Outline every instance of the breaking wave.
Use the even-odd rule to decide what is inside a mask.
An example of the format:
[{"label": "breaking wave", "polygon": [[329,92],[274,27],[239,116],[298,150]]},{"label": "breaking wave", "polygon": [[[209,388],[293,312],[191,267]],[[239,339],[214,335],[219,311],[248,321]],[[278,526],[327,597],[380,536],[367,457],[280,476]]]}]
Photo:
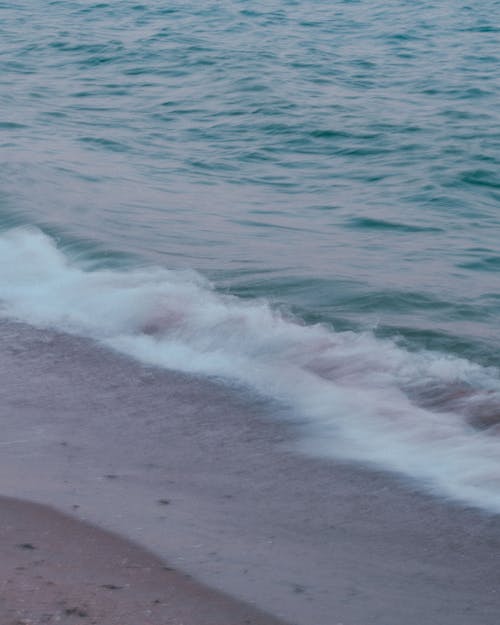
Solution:
[{"label": "breaking wave", "polygon": [[248,386],[287,405],[293,418],[300,419],[301,447],[306,453],[366,462],[418,479],[438,494],[500,513],[500,437],[496,434],[500,415],[500,372],[452,355],[429,351],[409,352],[392,340],[376,338],[372,333],[338,332],[325,325],[307,325],[274,310],[266,301],[249,301],[218,293],[197,273],[148,267],[125,271],[105,269],[89,270],[72,263],[49,236],[36,229],[15,229],[0,235],[0,290],[1,314],[6,318],[22,320],[39,327],[51,328],[91,338],[149,364],[199,374],[218,376]]}]

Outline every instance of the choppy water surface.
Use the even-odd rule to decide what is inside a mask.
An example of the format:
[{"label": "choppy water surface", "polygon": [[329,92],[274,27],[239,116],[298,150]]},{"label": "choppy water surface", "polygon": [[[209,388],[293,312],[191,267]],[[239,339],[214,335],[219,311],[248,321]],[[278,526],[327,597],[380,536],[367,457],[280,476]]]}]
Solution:
[{"label": "choppy water surface", "polygon": [[[311,448],[322,453],[367,460],[422,478],[448,494],[500,510],[499,374],[500,266],[500,3],[374,1],[325,3],[318,1],[128,2],[0,2],[0,294],[5,315],[94,337],[147,362],[235,379],[285,402],[310,425]],[[213,281],[211,287],[192,269]]]}]

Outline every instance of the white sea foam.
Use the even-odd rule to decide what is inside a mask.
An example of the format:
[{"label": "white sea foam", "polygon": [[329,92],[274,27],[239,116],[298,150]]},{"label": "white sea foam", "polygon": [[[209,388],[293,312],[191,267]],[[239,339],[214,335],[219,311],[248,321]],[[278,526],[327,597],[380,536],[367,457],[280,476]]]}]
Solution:
[{"label": "white sea foam", "polygon": [[[216,293],[198,274],[149,268],[125,272],[108,270],[88,271],[71,264],[50,238],[37,230],[18,229],[0,235],[0,297],[3,316],[92,338],[147,363],[178,370],[220,376],[248,385],[260,392],[286,403],[302,423],[302,448],[310,453],[374,463],[420,480],[437,493],[500,513],[500,438],[490,432],[472,428],[465,416],[472,402],[480,402],[500,405],[498,371],[449,355],[430,352],[411,353],[389,340],[381,340],[368,333],[338,332],[321,325],[308,326],[283,317],[263,301],[250,302]],[[438,388],[445,397],[439,410],[424,408],[425,390]]]}]

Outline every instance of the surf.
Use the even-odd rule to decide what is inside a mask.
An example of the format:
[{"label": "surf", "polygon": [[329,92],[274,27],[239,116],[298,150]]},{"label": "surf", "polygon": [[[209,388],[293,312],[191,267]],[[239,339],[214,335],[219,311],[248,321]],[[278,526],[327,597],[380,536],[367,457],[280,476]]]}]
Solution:
[{"label": "surf", "polygon": [[491,511],[500,512],[500,439],[496,430],[500,414],[500,383],[498,370],[451,354],[422,350],[413,353],[391,339],[380,339],[371,332],[337,331],[328,324],[311,324],[274,308],[265,299],[245,300],[220,292],[201,275],[193,271],[175,271],[152,266],[129,269],[91,269],[71,259],[50,236],[35,228],[15,228],[0,235],[0,299],[2,317],[88,338],[149,365],[218,378],[225,383],[241,385],[282,404],[298,435],[296,449],[304,453],[365,463],[399,473],[436,494]]}]

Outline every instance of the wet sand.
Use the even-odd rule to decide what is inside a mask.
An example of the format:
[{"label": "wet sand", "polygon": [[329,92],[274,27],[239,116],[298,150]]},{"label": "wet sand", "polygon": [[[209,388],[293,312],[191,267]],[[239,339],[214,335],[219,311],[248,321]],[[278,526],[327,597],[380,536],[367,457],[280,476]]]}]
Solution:
[{"label": "wet sand", "polygon": [[70,624],[75,623],[94,625],[282,625],[283,622],[261,613],[256,609],[209,589],[172,569],[154,555],[119,537],[55,511],[45,506],[8,498],[0,498],[0,622],[4,625]]},{"label": "wet sand", "polygon": [[[294,451],[295,425],[281,421],[289,417],[285,408],[217,382],[144,367],[80,339],[9,323],[0,325],[0,374],[2,380],[0,470],[0,493],[50,505],[74,517],[119,534],[146,549],[178,572],[177,581],[187,573],[203,584],[294,625],[498,625],[500,612],[500,518],[428,495],[417,485],[386,473],[349,464],[308,458]],[[10,539],[3,546],[15,558],[38,558],[38,550],[20,549],[15,544],[37,543],[43,534],[34,518],[34,535]],[[79,531],[65,519],[65,529],[50,538],[55,544],[70,544]],[[104,565],[95,576],[99,583],[126,586],[126,571],[118,571],[109,583]],[[16,569],[13,585],[22,588],[24,576],[35,581],[34,559],[23,572]],[[158,600],[155,580],[141,582],[146,602]],[[119,591],[100,588],[103,610],[108,601],[112,613]],[[62,610],[77,608],[91,596],[76,593]],[[3,602],[2,609],[19,609]],[[146,619],[133,625],[150,625]]]}]

